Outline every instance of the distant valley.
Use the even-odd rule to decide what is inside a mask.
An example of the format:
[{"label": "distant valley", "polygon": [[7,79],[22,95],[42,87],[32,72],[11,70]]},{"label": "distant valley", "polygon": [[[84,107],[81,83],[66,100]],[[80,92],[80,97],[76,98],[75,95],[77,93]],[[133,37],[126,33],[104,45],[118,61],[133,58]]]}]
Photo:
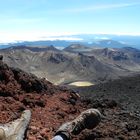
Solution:
[{"label": "distant valley", "polygon": [[[69,85],[75,82],[80,82],[86,83],[86,85],[90,84],[94,85],[95,84],[104,82],[126,76],[134,75],[140,72],[140,50],[116,41],[110,40],[103,40],[99,42],[106,47],[96,46],[88,46],[78,43],[69,45],[62,50],[56,48],[52,45],[48,46],[35,46],[37,45],[31,46],[23,45],[13,46],[0,50],[0,54],[4,56],[4,61],[12,67],[20,68],[26,71],[34,74],[38,76],[47,79],[53,83],[59,85]],[[113,46],[111,47],[107,47],[107,44]]]}]

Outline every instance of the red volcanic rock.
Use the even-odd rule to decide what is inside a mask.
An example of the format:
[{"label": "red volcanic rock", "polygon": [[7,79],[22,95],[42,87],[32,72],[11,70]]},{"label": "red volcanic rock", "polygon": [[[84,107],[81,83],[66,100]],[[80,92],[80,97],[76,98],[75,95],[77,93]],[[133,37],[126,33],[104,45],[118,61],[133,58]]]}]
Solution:
[{"label": "red volcanic rock", "polygon": [[[11,68],[1,61],[0,62],[0,112],[1,110],[0,117],[0,123],[5,123],[14,119],[18,118],[22,111],[26,109],[30,109],[32,112],[32,117],[27,136],[27,139],[33,140],[36,139],[43,139],[50,137],[54,134],[56,129],[64,122],[68,121],[71,115],[72,116],[77,116],[81,109],[80,104],[81,104],[76,94],[66,89],[55,86],[51,83],[43,79],[40,79],[35,76],[31,74],[29,74],[19,69]],[[69,100],[74,100],[74,104]]]},{"label": "red volcanic rock", "polygon": [[77,136],[73,136],[73,140],[124,140],[140,140],[140,120],[139,113],[134,114],[128,112],[119,104],[114,100],[108,100],[110,99],[103,100],[99,98],[93,100],[89,98],[81,100],[78,95],[74,92],[66,89],[67,88],[55,86],[51,83],[43,79],[40,79],[33,75],[25,72],[19,69],[11,68],[9,67],[0,60],[0,123],[6,123],[15,119],[19,117],[22,111],[26,109],[30,109],[32,113],[31,121],[28,129],[27,134],[26,140],[49,140],[54,134],[56,130],[60,127],[62,123],[64,123],[73,119],[80,114],[80,112],[88,108],[98,108],[104,116],[100,124],[96,129],[92,130],[84,130],[81,134]]}]

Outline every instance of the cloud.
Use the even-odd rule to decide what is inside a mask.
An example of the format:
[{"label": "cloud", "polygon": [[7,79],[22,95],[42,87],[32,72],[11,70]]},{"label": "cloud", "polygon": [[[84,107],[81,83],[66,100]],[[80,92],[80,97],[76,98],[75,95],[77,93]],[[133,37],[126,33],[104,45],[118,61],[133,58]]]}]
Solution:
[{"label": "cloud", "polygon": [[111,9],[115,9],[129,7],[140,5],[140,2],[136,2],[138,3],[126,3],[112,4],[97,5],[95,5],[84,7],[79,8],[65,9],[59,11],[61,12],[74,13],[78,13],[92,11],[106,10]]},{"label": "cloud", "polygon": [[68,36],[72,34],[71,32],[71,34],[65,33],[58,33],[60,34],[54,33],[49,33],[41,31],[33,31],[23,32],[22,30],[22,33],[14,31],[16,32],[12,33],[14,32],[1,32],[0,30],[0,44],[6,43],[10,43],[10,42],[12,43],[22,41],[36,41],[41,40],[39,41],[43,40],[41,41],[46,40],[52,40],[50,41],[56,40],[60,40],[75,41],[82,41],[83,39],[78,37],[74,37]]}]

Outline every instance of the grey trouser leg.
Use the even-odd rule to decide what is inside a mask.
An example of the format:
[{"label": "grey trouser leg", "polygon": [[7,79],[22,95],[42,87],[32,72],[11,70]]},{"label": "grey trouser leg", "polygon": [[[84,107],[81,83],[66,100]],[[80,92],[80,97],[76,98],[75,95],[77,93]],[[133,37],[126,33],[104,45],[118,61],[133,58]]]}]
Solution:
[{"label": "grey trouser leg", "polygon": [[27,110],[23,111],[23,112],[20,118],[8,123],[4,124],[0,124],[0,140],[22,140],[24,139],[24,135],[30,121],[31,117],[31,112],[30,110]]},{"label": "grey trouser leg", "polygon": [[59,135],[58,135],[53,138],[51,139],[54,140],[65,140]]}]

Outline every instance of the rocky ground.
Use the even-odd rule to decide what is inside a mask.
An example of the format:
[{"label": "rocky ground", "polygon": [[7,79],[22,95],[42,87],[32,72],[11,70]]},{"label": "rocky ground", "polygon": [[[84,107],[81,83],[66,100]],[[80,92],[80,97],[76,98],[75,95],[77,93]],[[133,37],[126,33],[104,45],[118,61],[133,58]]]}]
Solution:
[{"label": "rocky ground", "polygon": [[28,129],[26,140],[46,140],[51,137],[62,123],[66,122],[75,118],[82,111],[92,107],[99,109],[104,116],[99,126],[95,129],[90,131],[88,130],[83,131],[80,135],[73,137],[74,140],[135,140],[140,140],[140,117],[134,113],[132,113],[127,110],[120,104],[114,100],[110,99],[106,99],[97,97],[93,99],[94,98],[90,98],[84,97],[80,98],[76,93],[63,87],[54,86],[49,82],[44,79],[39,79],[35,76],[31,74],[26,73],[19,69],[11,68],[9,67],[0,60],[0,112],[1,110],[0,117],[0,123],[5,123],[13,120],[19,117],[21,113],[24,109],[30,109],[32,112],[32,117],[31,122]]},{"label": "rocky ground", "polygon": [[96,85],[87,87],[83,87],[77,88],[79,87],[74,88],[74,87],[72,88],[76,90],[74,91],[78,91],[81,96],[89,97],[93,99],[98,99],[96,98],[103,99],[107,99],[114,100],[121,104],[123,107],[124,108],[131,112],[135,113],[140,116],[140,100],[139,102],[140,96],[140,75],[136,75],[132,77],[126,77],[119,79]]}]

